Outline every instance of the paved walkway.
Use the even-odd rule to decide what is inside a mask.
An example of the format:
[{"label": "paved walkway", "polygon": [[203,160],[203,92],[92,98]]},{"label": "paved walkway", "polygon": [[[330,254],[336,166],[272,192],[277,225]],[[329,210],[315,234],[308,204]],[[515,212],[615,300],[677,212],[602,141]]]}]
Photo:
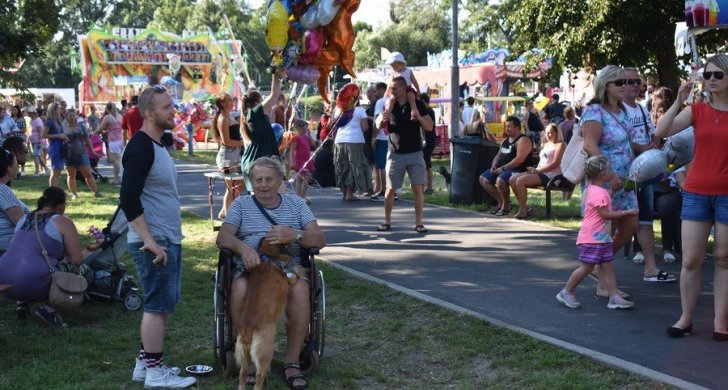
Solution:
[{"label": "paved walkway", "polygon": [[[634,310],[620,311],[606,309],[607,299],[594,296],[595,283],[587,279],[575,292],[584,306],[573,311],[558,304],[554,297],[577,265],[574,232],[510,218],[485,218],[478,213],[430,205],[425,206],[425,223],[430,231],[427,235],[415,234],[412,202],[396,201],[392,231],[382,233],[374,231],[383,218],[383,203],[367,201],[342,202],[338,190],[311,190],[312,208],[326,234],[328,243],[321,256],[335,265],[419,297],[456,310],[467,312],[495,323],[640,374],[684,388],[723,388],[728,381],[728,354],[724,352],[728,345],[712,341],[712,264],[705,264],[703,276],[703,289],[696,314],[693,336],[680,339],[669,339],[664,330],[675,321],[680,311],[678,283],[661,284],[642,282],[642,268],[620,258],[616,261],[617,279],[621,288],[631,294],[636,304]],[[179,189],[184,209],[207,218],[207,180],[201,173],[215,168],[179,163]],[[662,269],[679,274],[680,266],[659,264]],[[216,189],[216,203],[218,207],[224,186],[219,182]]]}]

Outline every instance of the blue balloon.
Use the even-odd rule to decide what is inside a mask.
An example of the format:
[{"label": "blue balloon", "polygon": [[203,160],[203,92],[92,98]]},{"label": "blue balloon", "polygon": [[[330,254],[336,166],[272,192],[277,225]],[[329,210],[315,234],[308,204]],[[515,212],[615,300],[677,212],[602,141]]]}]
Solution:
[{"label": "blue balloon", "polygon": [[279,124],[278,123],[274,123],[271,125],[273,130],[276,141],[276,143],[280,143],[282,136],[284,132],[284,128]]}]

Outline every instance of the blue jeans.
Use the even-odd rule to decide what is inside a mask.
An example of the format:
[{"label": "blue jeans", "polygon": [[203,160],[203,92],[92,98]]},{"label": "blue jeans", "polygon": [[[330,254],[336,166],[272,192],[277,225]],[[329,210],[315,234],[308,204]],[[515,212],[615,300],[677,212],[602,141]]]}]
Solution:
[{"label": "blue jeans", "polygon": [[652,226],[654,219],[654,189],[652,183],[647,185],[639,186],[637,190],[637,199],[639,212],[638,216],[639,224],[646,226]]},{"label": "blue jeans", "polygon": [[682,202],[681,219],[702,222],[716,222],[728,225],[728,195],[702,195],[691,193],[687,191],[682,191]]},{"label": "blue jeans", "polygon": [[151,251],[139,251],[144,242],[129,243],[128,247],[136,267],[137,273],[140,279],[144,298],[144,312],[151,313],[173,313],[176,305],[180,301],[181,283],[181,244],[171,244],[166,238],[155,238],[157,244],[166,249],[167,259],[167,264],[153,263],[155,256]]}]

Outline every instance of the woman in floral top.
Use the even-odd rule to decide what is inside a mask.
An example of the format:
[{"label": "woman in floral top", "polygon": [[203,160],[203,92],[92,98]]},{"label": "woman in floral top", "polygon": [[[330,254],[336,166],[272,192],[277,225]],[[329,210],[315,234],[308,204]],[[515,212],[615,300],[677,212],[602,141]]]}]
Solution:
[{"label": "woman in floral top", "polygon": [[[625,89],[624,70],[618,66],[609,65],[599,71],[594,81],[595,95],[583,113],[581,120],[582,129],[584,140],[584,149],[590,156],[603,155],[607,157],[616,177],[608,185],[615,191],[612,197],[612,207],[614,211],[638,209],[636,193],[632,190],[626,190],[622,188],[624,183],[622,179],[628,177],[629,168],[635,157],[630,140],[634,137],[634,130],[628,120],[622,101]],[[613,243],[613,253],[617,253],[636,232],[638,228],[638,216],[630,214],[612,221]],[[606,288],[600,279],[597,288],[597,296],[607,296]],[[625,299],[628,295],[620,291],[621,296]]]}]

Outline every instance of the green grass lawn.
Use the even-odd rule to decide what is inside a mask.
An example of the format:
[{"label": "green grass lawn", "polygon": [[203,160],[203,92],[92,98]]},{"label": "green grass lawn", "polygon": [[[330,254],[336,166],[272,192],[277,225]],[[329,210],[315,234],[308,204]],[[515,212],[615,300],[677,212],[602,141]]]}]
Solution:
[{"label": "green grass lawn", "polygon": [[[445,388],[468,389],[556,388],[583,389],[603,388],[628,389],[665,389],[662,384],[586,359],[582,356],[489,324],[473,317],[456,313],[402,294],[384,286],[361,280],[328,265],[323,260],[320,267],[326,275],[327,299],[326,346],[321,368],[311,379],[311,389],[414,389]],[[0,306],[0,346],[3,368],[0,372],[0,389],[118,389],[141,388],[130,381],[134,358],[138,350],[140,312],[127,312],[121,303],[89,303],[77,312],[64,314],[64,319],[72,327],[63,331],[52,330],[34,319],[21,323],[15,320],[14,302],[5,301]],[[183,244],[184,271],[182,301],[170,322],[165,354],[168,364],[183,366],[198,363],[214,366],[218,371],[209,377],[200,378],[198,389],[231,389],[237,387],[237,378],[223,378],[213,357],[213,332],[212,281],[217,255],[213,234],[207,220],[184,212],[183,227],[186,238]],[[104,226],[115,207],[118,189],[107,185],[101,187],[108,195],[102,199],[94,198],[80,185],[80,200],[69,202],[67,213],[75,221],[86,243],[91,241],[91,236],[85,232],[90,225]],[[46,178],[25,177],[14,182],[13,187],[20,198],[31,206],[44,187]],[[285,389],[278,361],[267,389]],[[134,273],[127,254],[123,260]]]}]

